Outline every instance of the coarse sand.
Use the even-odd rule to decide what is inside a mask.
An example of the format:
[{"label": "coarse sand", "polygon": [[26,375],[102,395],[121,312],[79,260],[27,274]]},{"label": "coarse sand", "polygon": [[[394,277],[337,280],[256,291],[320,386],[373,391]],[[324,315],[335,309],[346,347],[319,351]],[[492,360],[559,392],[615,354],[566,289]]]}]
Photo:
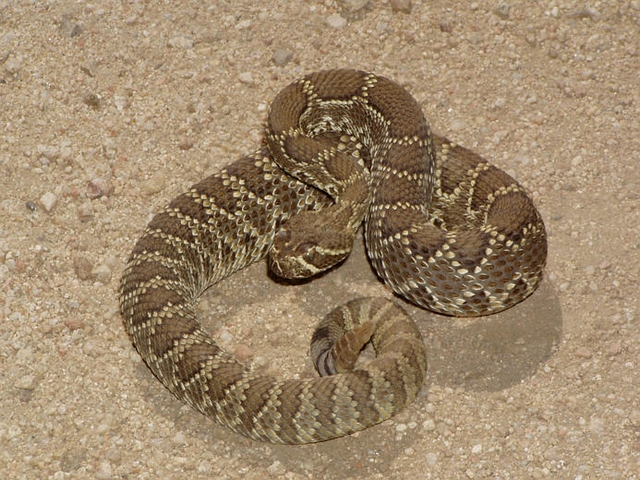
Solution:
[{"label": "coarse sand", "polygon": [[[0,1],[0,477],[10,479],[480,479],[640,479],[640,342],[638,300],[640,261],[640,1],[527,1],[362,0],[170,2],[54,0],[48,1]],[[281,88],[309,71],[337,67],[366,69],[397,80],[417,98],[436,131],[476,151],[511,174],[530,191],[545,220],[549,235],[549,258],[543,285],[530,299],[502,314],[472,321],[445,318],[408,306],[426,339],[429,361],[427,380],[419,399],[394,419],[350,437],[308,446],[277,446],[258,443],[232,433],[180,403],[153,377],[133,348],[123,328],[116,299],[120,276],[132,246],[153,213],[190,185],[260,145],[267,106]],[[316,319],[338,304],[359,295],[391,295],[372,273],[360,243],[345,265],[315,281],[294,287],[274,283],[261,262],[210,288],[198,308],[205,326],[227,348],[255,367],[283,376],[312,375],[307,344]]]}]

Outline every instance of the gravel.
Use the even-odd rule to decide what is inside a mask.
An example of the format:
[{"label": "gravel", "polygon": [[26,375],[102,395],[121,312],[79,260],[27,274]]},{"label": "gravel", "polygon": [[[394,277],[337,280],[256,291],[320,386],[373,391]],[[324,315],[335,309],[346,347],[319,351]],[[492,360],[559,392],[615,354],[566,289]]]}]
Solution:
[{"label": "gravel", "polygon": [[[365,2],[182,2],[158,5],[62,2],[5,2],[0,8],[0,178],[0,470],[7,479],[184,478],[259,479],[508,478],[640,479],[640,341],[638,303],[640,152],[638,71],[640,2],[497,2],[493,1]],[[120,274],[135,241],[154,212],[192,184],[258,146],[268,103],[287,83],[309,71],[332,67],[358,67],[391,77],[409,89],[422,106],[434,129],[475,150],[514,175],[531,193],[548,227],[550,252],[545,283],[529,300],[502,315],[473,321],[443,318],[409,307],[428,344],[429,370],[426,385],[416,402],[391,421],[347,438],[305,447],[266,446],[235,435],[175,400],[143,365],[122,328],[117,302]],[[199,312],[208,331],[223,334],[227,347],[257,369],[298,379],[314,374],[306,353],[315,319],[335,305],[359,295],[390,295],[370,271],[360,244],[344,266],[312,282],[294,287],[273,283],[260,263],[211,288]]]}]

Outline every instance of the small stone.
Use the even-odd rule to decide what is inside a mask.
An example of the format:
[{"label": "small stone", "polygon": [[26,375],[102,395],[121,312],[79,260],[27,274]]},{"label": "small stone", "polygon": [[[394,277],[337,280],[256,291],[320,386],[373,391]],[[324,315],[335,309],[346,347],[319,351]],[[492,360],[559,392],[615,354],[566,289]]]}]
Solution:
[{"label": "small stone", "polygon": [[16,363],[22,365],[32,365],[34,360],[33,355],[33,349],[30,345],[22,348],[16,353],[15,358]]},{"label": "small stone", "polygon": [[450,130],[455,131],[461,131],[467,128],[467,123],[465,120],[461,119],[455,119],[450,122]]},{"label": "small stone", "polygon": [[618,340],[609,345],[606,350],[606,354],[609,356],[615,356],[621,353],[622,351],[622,345],[620,341]]},{"label": "small stone", "polygon": [[186,443],[186,439],[184,434],[182,431],[178,431],[171,439],[173,443],[181,445]]},{"label": "small stone", "polygon": [[436,465],[438,455],[434,452],[430,452],[426,454],[425,458],[427,465],[431,466],[432,467]]},{"label": "small stone", "polygon": [[74,271],[77,277],[81,280],[89,280],[91,277],[91,273],[93,266],[91,262],[86,258],[81,256],[77,256],[73,258],[73,265]]},{"label": "small stone", "polygon": [[286,473],[286,469],[285,468],[280,461],[277,460],[267,467],[267,473],[272,476],[275,477],[281,477]]},{"label": "small stone", "polygon": [[483,449],[481,444],[477,444],[472,446],[471,451],[474,454],[479,454],[481,453]]},{"label": "small stone", "polygon": [[494,13],[499,17],[504,20],[508,19],[509,18],[510,8],[511,8],[509,4],[502,2],[494,9]]},{"label": "small stone", "polygon": [[602,433],[604,429],[605,423],[603,419],[597,417],[593,417],[590,419],[589,426],[589,431],[593,433],[598,434]]},{"label": "small stone", "polygon": [[392,11],[397,12],[406,13],[410,13],[412,8],[411,1],[412,0],[390,0],[390,4],[392,9]]},{"label": "small stone", "polygon": [[253,76],[252,76],[251,72],[243,72],[238,75],[238,78],[241,83],[248,84],[253,84],[254,82]]},{"label": "small stone", "polygon": [[99,265],[91,271],[91,276],[96,280],[104,285],[109,283],[112,275],[112,271],[108,266],[104,265]]},{"label": "small stone", "polygon": [[425,430],[428,431],[435,431],[436,427],[435,423],[433,419],[428,419],[424,421],[422,425]]},{"label": "small stone", "polygon": [[86,94],[85,94],[82,101],[88,106],[96,110],[101,106],[102,98],[99,94],[92,93],[88,93]]},{"label": "small stone", "polygon": [[76,37],[82,33],[84,29],[82,25],[74,21],[68,17],[64,16],[61,21],[59,27],[61,33],[66,36],[70,38]]},{"label": "small stone", "polygon": [[178,148],[181,150],[185,150],[183,151],[190,150],[195,145],[195,141],[191,138],[187,137],[183,137],[178,144]]},{"label": "small stone", "polygon": [[51,145],[38,145],[37,150],[39,154],[49,160],[54,160],[58,158],[60,151],[58,147]]},{"label": "small stone", "polygon": [[17,390],[18,396],[21,402],[29,402],[31,399],[35,390],[37,383],[36,377],[32,374],[28,374],[20,377],[14,384],[14,386]]},{"label": "small stone", "polygon": [[160,192],[164,188],[165,182],[165,176],[163,172],[157,170],[152,176],[152,177],[142,183],[141,189],[145,194],[149,195],[154,194]]},{"label": "small stone", "polygon": [[78,206],[78,217],[81,222],[87,222],[91,221],[94,217],[95,213],[94,212],[94,207],[90,201],[86,201]]},{"label": "small stone", "polygon": [[273,51],[272,59],[273,63],[277,66],[283,66],[290,62],[293,57],[293,53],[288,50],[284,49],[277,49]]},{"label": "small stone", "polygon": [[584,347],[578,347],[575,352],[575,355],[580,358],[583,358],[588,359],[592,358],[592,353],[588,348]]},{"label": "small stone", "polygon": [[244,344],[239,344],[234,350],[234,355],[237,359],[241,361],[245,361],[249,359],[253,356],[253,352],[252,350],[248,345]]},{"label": "small stone", "polygon": [[339,15],[339,14],[336,13],[329,16],[326,21],[329,26],[333,28],[341,28],[345,27],[347,23],[346,19]]},{"label": "small stone", "polygon": [[83,321],[81,319],[77,318],[69,318],[63,321],[63,322],[66,327],[71,331],[74,331],[83,329],[85,325]]},{"label": "small stone", "polygon": [[353,13],[363,9],[368,6],[369,0],[342,0],[340,3],[343,10]]},{"label": "small stone", "polygon": [[233,339],[233,335],[225,328],[222,328],[219,334],[220,342],[227,345],[231,343]]},{"label": "small stone", "polygon": [[51,192],[46,192],[40,199],[40,201],[44,208],[46,212],[51,212],[54,207],[56,206],[57,202],[57,196]]},{"label": "small stone", "polygon": [[22,67],[22,63],[21,59],[12,55],[7,58],[4,64],[4,67],[7,72],[12,75],[18,73]]},{"label": "small stone", "polygon": [[112,468],[110,463],[108,462],[101,462],[98,467],[96,471],[96,478],[100,480],[107,480],[112,478]]},{"label": "small stone", "polygon": [[87,189],[87,194],[88,198],[92,199],[96,199],[104,196],[109,197],[113,192],[114,188],[110,181],[103,178],[96,178],[88,182]]},{"label": "small stone", "polygon": [[170,39],[168,43],[171,47],[184,49],[188,49],[192,48],[194,44],[194,40],[192,37],[184,35],[177,35]]},{"label": "small stone", "polygon": [[14,384],[14,387],[20,389],[27,390],[31,390],[35,389],[36,383],[36,377],[32,374],[30,374],[21,376]]}]

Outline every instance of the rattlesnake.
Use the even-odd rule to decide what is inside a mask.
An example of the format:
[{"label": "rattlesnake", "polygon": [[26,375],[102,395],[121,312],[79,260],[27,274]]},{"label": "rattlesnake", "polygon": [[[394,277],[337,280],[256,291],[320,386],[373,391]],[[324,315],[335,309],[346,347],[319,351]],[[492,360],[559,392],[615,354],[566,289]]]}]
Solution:
[{"label": "rattlesnake", "polygon": [[[361,299],[336,310],[316,331],[311,351],[320,373],[331,375],[312,379],[282,381],[254,373],[223,351],[199,325],[194,304],[206,288],[272,252],[270,264],[278,274],[294,277],[313,275],[344,258],[364,215],[365,241],[369,258],[379,277],[402,297],[418,305],[448,315],[480,315],[507,309],[533,292],[539,282],[546,258],[546,236],[543,221],[524,191],[512,178],[470,151],[432,134],[417,102],[402,87],[384,77],[353,70],[332,70],[311,74],[285,88],[274,100],[267,122],[266,145],[192,187],[155,216],[135,246],[122,278],[120,300],[125,326],[142,358],[166,387],[180,399],[224,425],[248,437],[279,443],[310,443],[346,435],[387,419],[417,397],[426,371],[424,348],[417,329],[398,307],[378,299]],[[370,336],[378,357],[366,366],[349,372],[356,354]],[[320,222],[348,230],[338,243],[333,236],[305,227]],[[340,335],[355,326],[355,332]]]}]

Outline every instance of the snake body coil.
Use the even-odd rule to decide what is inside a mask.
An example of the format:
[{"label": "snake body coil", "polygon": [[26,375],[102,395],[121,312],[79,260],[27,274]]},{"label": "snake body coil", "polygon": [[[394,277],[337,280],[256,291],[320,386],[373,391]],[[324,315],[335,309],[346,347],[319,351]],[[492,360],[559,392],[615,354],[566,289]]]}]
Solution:
[{"label": "snake body coil", "polygon": [[[353,363],[340,350],[328,358],[326,352],[349,347],[351,336],[339,337],[351,328],[367,332],[361,343],[371,340],[378,357],[363,368],[315,379],[282,381],[253,373],[220,348],[200,326],[195,315],[195,302],[206,288],[270,253],[275,272],[292,277],[313,275],[347,256],[355,233],[364,216],[367,253],[377,273],[395,292],[420,306],[449,315],[482,315],[506,309],[525,298],[537,288],[546,258],[546,238],[543,221],[524,191],[512,178],[477,155],[432,134],[418,104],[402,87],[382,77],[352,69],[316,72],[286,87],[275,100],[268,118],[267,145],[190,188],[155,216],[134,248],[122,279],[120,302],[125,326],[142,358],[165,386],[181,400],[243,435],[271,442],[310,443],[342,436],[383,421],[412,401],[420,389],[427,368],[420,334],[398,307],[378,299],[362,299],[338,309],[313,337],[319,343],[337,328],[336,348],[311,346],[321,371],[336,372],[333,366]],[[335,234],[321,235],[327,224],[335,227]]]}]

